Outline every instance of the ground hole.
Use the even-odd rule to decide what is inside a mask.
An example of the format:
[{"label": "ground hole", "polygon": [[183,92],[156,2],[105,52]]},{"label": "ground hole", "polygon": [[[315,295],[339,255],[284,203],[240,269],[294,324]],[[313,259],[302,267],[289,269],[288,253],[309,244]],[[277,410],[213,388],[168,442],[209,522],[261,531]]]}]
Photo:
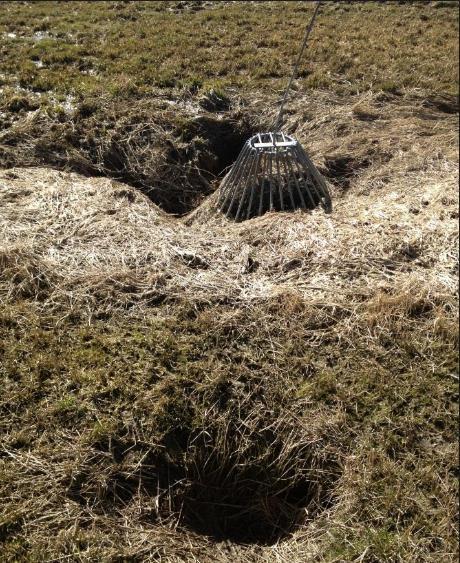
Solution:
[{"label": "ground hole", "polygon": [[333,488],[339,473],[338,467],[333,459],[319,458],[315,452],[309,451],[304,443],[292,444],[292,449],[284,449],[281,443],[292,439],[275,432],[260,432],[252,438],[252,445],[242,455],[240,442],[221,444],[209,442],[209,436],[213,434],[208,429],[201,443],[194,438],[190,461],[185,468],[185,485],[173,499],[182,527],[217,540],[245,544],[272,545],[292,534],[297,528],[316,517],[333,502]]},{"label": "ground hole", "polygon": [[[110,177],[138,189],[166,212],[178,216],[184,215],[198,206],[206,196],[214,191],[218,182],[236,159],[245,142],[254,132],[253,117],[248,114],[235,113],[231,110],[217,114],[210,112],[195,116],[180,109],[176,111],[165,111],[157,108],[150,102],[143,102],[130,108],[115,106],[105,107],[94,102],[86,102],[82,111],[76,111],[74,115],[41,115],[27,125],[27,129],[18,134],[12,129],[3,136],[4,151],[0,156],[0,166],[7,168],[18,166],[44,166],[76,172],[86,176]],[[86,111],[89,104],[92,111]]]},{"label": "ground hole", "polygon": [[326,157],[325,160],[325,166],[321,169],[321,173],[335,185],[339,187],[341,190],[346,191],[350,188],[353,177],[361,170],[369,167],[372,163],[370,159],[366,158],[359,158],[357,159],[347,155],[342,156]]},{"label": "ground hole", "polygon": [[155,498],[156,510],[145,513],[147,519],[175,520],[181,528],[220,541],[229,541],[240,544],[272,545],[289,536],[297,529],[317,517],[334,503],[334,487],[341,472],[335,456],[325,454],[324,444],[321,451],[313,451],[309,439],[295,437],[296,442],[286,445],[293,437],[296,430],[291,426],[279,430],[255,431],[243,436],[230,428],[225,437],[211,425],[205,431],[181,434],[179,441],[168,436],[161,452],[145,451],[142,445],[124,443],[123,450],[96,443],[100,450],[75,471],[67,487],[67,497],[82,505],[103,513],[109,513],[144,499]]},{"label": "ground hole", "polygon": [[320,504],[315,504],[316,484],[303,480],[295,481],[289,486],[269,486],[266,473],[258,468],[247,468],[240,472],[230,471],[227,478],[231,477],[232,483],[225,484],[213,483],[208,474],[205,478],[191,482],[182,502],[181,523],[184,527],[219,541],[229,540],[236,543],[249,544],[271,545],[292,534],[295,529],[306,521],[308,508],[311,518],[327,505],[326,499],[322,498]]}]

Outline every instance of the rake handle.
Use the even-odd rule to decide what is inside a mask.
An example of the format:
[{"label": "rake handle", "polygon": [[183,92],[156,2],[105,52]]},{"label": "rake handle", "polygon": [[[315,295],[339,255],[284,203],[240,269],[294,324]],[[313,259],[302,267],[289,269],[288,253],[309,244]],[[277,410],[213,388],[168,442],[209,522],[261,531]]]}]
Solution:
[{"label": "rake handle", "polygon": [[314,12],[310,21],[307,27],[302,45],[297,59],[294,65],[293,71],[290,78],[282,100],[278,115],[276,121],[274,122],[273,129],[275,133],[278,132],[280,126],[281,126],[285,103],[286,103],[289,91],[291,87],[292,83],[296,76],[299,64],[307,44],[308,38],[312,29],[318,12],[322,1],[317,1]]}]

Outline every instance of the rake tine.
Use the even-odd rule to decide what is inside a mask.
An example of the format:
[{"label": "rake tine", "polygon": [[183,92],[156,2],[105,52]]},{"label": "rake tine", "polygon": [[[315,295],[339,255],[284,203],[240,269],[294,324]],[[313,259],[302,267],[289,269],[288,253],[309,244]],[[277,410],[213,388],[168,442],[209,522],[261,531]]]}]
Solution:
[{"label": "rake tine", "polygon": [[262,177],[260,194],[259,195],[260,198],[259,203],[259,210],[258,215],[260,216],[262,215],[265,187],[264,183],[265,181],[266,175],[268,168],[268,164],[267,155],[265,152],[264,164],[263,162],[264,167],[264,171]]},{"label": "rake tine", "polygon": [[314,177],[310,174],[308,170],[305,171],[306,177],[306,183],[310,196],[310,200],[315,194],[317,198],[316,203],[314,199],[313,199],[312,203],[315,208],[319,205],[322,205],[322,202],[324,195],[318,185]]},{"label": "rake tine", "polygon": [[319,200],[322,206],[325,210],[330,209],[331,205],[331,201],[328,189],[326,183],[324,179],[321,175],[316,169],[312,162],[306,153],[302,149],[301,153],[301,159],[304,161],[306,170],[312,179],[313,186],[319,196]]},{"label": "rake tine", "polygon": [[[249,154],[248,154],[242,164],[238,180],[245,175],[249,169],[251,164],[251,159],[249,158]],[[233,196],[227,209],[227,214],[226,212],[227,217],[229,217],[238,191],[236,188],[233,193]]]},{"label": "rake tine", "polygon": [[[317,205],[315,202],[313,197],[310,191],[309,185],[307,181],[305,181],[305,191],[312,206],[313,210]],[[304,176],[304,171],[299,167],[300,166],[296,158],[294,162],[300,177]],[[314,182],[311,183],[314,184]]]},{"label": "rake tine", "polygon": [[237,168],[235,168],[235,173],[230,184],[228,189],[225,194],[225,199],[222,208],[228,210],[228,205],[232,206],[231,205],[233,201],[236,196],[238,187],[239,180],[243,173],[245,168],[248,157],[248,155],[245,147],[242,152],[243,152],[242,158]]},{"label": "rake tine", "polygon": [[220,191],[218,205],[222,205],[225,198],[225,194],[231,186],[233,182],[233,179],[245,153],[245,149],[246,143],[238,156],[237,160],[232,167],[230,171],[224,180],[221,186]]},{"label": "rake tine", "polygon": [[270,207],[270,211],[274,211],[273,198],[273,157],[271,153],[269,153],[270,174],[269,187],[270,185],[270,204],[269,202]]},{"label": "rake tine", "polygon": [[240,175],[241,175],[243,162],[247,155],[247,148],[246,143],[232,169],[229,174],[228,181],[224,187],[224,193],[222,194],[223,200],[221,207],[222,212],[223,211],[228,199],[232,189],[235,190],[237,181]]},{"label": "rake tine", "polygon": [[246,215],[246,219],[249,219],[252,206],[253,199],[255,191],[259,187],[258,180],[258,171],[260,159],[260,153],[257,153],[256,160],[256,164],[254,172],[254,180],[251,191],[250,198],[248,206]]},{"label": "rake tine", "polygon": [[290,160],[287,160],[286,163],[289,168],[294,179],[295,184],[301,200],[302,206],[305,209],[307,207],[303,196],[299,182],[296,176],[294,171]]},{"label": "rake tine", "polygon": [[[295,202],[293,194],[292,187],[290,180],[290,174],[285,159],[282,159],[282,164],[285,172],[285,176],[288,188],[292,209],[295,209]],[[288,153],[289,154],[290,150]]]},{"label": "rake tine", "polygon": [[321,174],[317,170],[313,163],[304,150],[301,151],[302,158],[304,161],[308,170],[316,180],[319,185],[324,193],[328,194],[327,186],[325,181]]},{"label": "rake tine", "polygon": [[238,221],[243,204],[246,198],[246,195],[249,188],[254,168],[254,165],[256,165],[256,160],[252,160],[250,164],[250,167],[245,186],[235,217],[235,220]]},{"label": "rake tine", "polygon": [[[282,181],[280,172],[279,159],[279,155],[278,148],[280,147],[276,147],[275,150],[275,158],[277,174],[278,184],[279,193],[281,210],[283,211],[284,209],[284,202],[283,198]],[[283,137],[284,139],[284,134]]]},{"label": "rake tine", "polygon": [[[313,187],[318,195],[320,204],[326,212],[331,209],[331,201],[328,189],[326,184],[322,176],[318,173],[315,174],[313,169],[309,166],[306,170],[313,185]],[[306,164],[311,163],[306,155],[303,155]]]}]

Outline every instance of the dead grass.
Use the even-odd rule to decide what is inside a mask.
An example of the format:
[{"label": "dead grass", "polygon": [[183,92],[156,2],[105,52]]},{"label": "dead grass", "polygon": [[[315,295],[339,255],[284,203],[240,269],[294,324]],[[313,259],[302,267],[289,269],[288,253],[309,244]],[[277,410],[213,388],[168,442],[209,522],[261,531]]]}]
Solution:
[{"label": "dead grass", "polygon": [[[271,213],[236,225],[216,212],[214,189],[247,135],[273,121],[274,93],[247,90],[252,84],[276,90],[285,73],[276,56],[292,52],[297,24],[312,7],[299,3],[251,3],[251,14],[241,4],[187,3],[107,3],[93,3],[91,15],[78,2],[58,12],[55,3],[6,4],[6,33],[18,32],[16,64],[8,42],[2,68],[15,69],[4,92],[0,117],[0,301],[0,541],[5,561],[189,561],[294,562],[457,561],[458,545],[458,105],[453,93],[455,61],[450,57],[458,9],[448,4],[328,4],[318,30],[318,43],[303,84],[324,86],[290,102],[285,129],[301,141],[332,186],[333,212]],[[170,38],[208,62],[197,83],[192,57],[186,68],[167,52]],[[207,93],[215,69],[246,91]],[[159,24],[157,66],[142,58],[153,23]],[[206,29],[201,46],[180,22],[185,19]],[[16,91],[18,75],[26,88],[53,88],[47,95]],[[23,66],[30,55],[45,60],[45,70]],[[255,32],[261,37],[256,52],[244,53]],[[30,30],[51,36],[27,42]],[[255,57],[264,51],[264,64],[255,68]],[[322,54],[333,74],[324,75]],[[98,63],[98,76],[84,74]],[[76,95],[65,108],[67,93]],[[342,51],[330,53],[338,41]]]},{"label": "dead grass", "polygon": [[[5,384],[0,419],[3,434],[0,488],[5,501],[0,521],[6,557],[10,560],[72,558],[79,561],[116,558],[177,561],[390,561],[454,561],[456,556],[456,534],[457,272],[458,219],[456,117],[414,93],[401,98],[366,95],[345,100],[319,92],[308,100],[314,117],[306,122],[301,99],[288,120],[333,185],[334,211],[328,216],[319,211],[269,214],[237,225],[222,218],[213,207],[213,196],[182,220],[169,216],[138,190],[113,180],[41,168],[15,168],[1,172],[0,290],[2,298],[2,372]],[[341,174],[338,166],[346,157],[348,170]]]},{"label": "dead grass", "polygon": [[[213,196],[179,224],[135,190],[108,179],[90,179],[49,171],[44,182],[42,169],[4,171],[2,183],[16,188],[1,191],[4,199],[3,250],[5,288],[17,293],[34,291],[41,301],[41,286],[46,286],[45,299],[79,307],[81,302],[107,303],[112,310],[114,297],[120,307],[186,296],[191,300],[212,302],[230,300],[239,302],[264,298],[291,290],[315,295],[317,300],[348,300],[350,291],[364,296],[384,279],[404,285],[415,276],[427,277],[430,271],[452,292],[455,284],[451,268],[456,249],[457,210],[455,147],[456,116],[439,112],[435,131],[432,127],[433,110],[425,109],[418,98],[390,99],[385,106],[378,96],[346,102],[320,95],[309,100],[311,107],[326,114],[296,130],[299,140],[308,139],[313,157],[333,183],[335,212],[329,217],[318,211],[308,214],[273,214],[239,226],[226,223],[213,209]],[[380,110],[380,120],[370,122],[357,119],[353,111],[357,104],[365,103]],[[349,161],[349,173],[337,176],[336,163],[346,157]],[[166,161],[154,157],[160,163],[157,175],[171,172]],[[315,159],[321,141],[323,160]],[[218,244],[210,244],[210,225],[214,239]],[[346,129],[347,135],[337,135],[337,129]],[[15,275],[19,283],[10,286]],[[30,189],[31,177],[37,188]]]},{"label": "dead grass", "polygon": [[236,99],[231,110],[224,115],[201,109],[202,98],[192,98],[188,96],[162,96],[155,100],[134,101],[128,105],[106,99],[88,99],[69,115],[53,111],[29,113],[0,134],[0,161],[5,167],[46,165],[58,168],[70,169],[88,175],[102,175],[120,179],[140,189],[170,213],[182,214],[197,206],[213,189],[212,182],[236,157],[242,145],[255,127],[256,120],[239,108],[239,103]]}]

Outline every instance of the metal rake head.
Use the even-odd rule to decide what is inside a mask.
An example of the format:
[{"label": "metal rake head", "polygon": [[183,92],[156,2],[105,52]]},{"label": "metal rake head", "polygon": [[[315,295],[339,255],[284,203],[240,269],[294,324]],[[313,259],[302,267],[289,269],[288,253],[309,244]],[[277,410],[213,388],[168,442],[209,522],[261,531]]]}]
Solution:
[{"label": "metal rake head", "polygon": [[318,171],[300,144],[293,138],[280,132],[256,134],[246,142],[237,160],[222,182],[219,192],[218,206],[222,212],[238,221],[261,215],[269,211],[290,211],[298,208],[313,209],[320,204],[327,213],[331,210],[331,201],[325,180]]}]

